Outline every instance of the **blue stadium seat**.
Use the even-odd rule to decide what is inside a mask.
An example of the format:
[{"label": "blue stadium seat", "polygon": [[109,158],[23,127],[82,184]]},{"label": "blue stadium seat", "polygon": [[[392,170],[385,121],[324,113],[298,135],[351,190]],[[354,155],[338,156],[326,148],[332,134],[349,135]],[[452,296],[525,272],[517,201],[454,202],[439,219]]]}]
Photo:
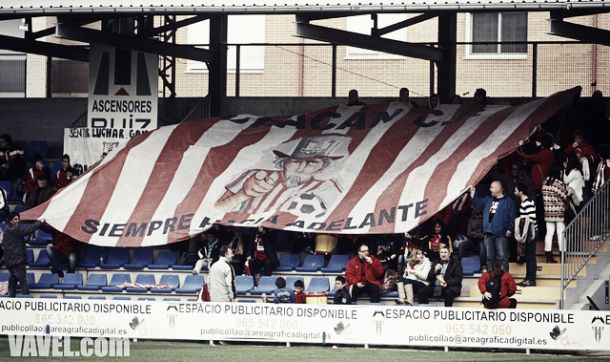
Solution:
[{"label": "blue stadium seat", "polygon": [[396,291],[382,291],[380,294],[381,297],[384,298],[397,298],[398,296],[398,292]]},{"label": "blue stadium seat", "polygon": [[48,148],[48,143],[45,141],[31,141],[27,143],[25,150],[27,158],[32,161],[35,155],[39,155],[45,158],[47,154]]},{"label": "blue stadium seat", "polygon": [[77,289],[82,290],[88,290],[93,291],[98,290],[102,287],[106,286],[107,284],[107,277],[105,274],[93,273],[89,274],[88,278],[87,283],[83,285],[77,286]]},{"label": "blue stadium seat", "polygon": [[157,293],[170,293],[172,292],[180,286],[179,280],[179,276],[174,274],[163,274],[161,277],[159,284],[163,285],[164,284],[171,286],[171,288],[163,289],[155,289],[156,294]]},{"label": "blue stadium seat", "polygon": [[9,277],[9,273],[7,272],[0,272],[0,282],[4,282],[8,281]]},{"label": "blue stadium seat", "polygon": [[[26,295],[22,294],[16,294],[15,298],[32,298],[34,297],[30,294]],[[9,298],[8,294],[4,294],[6,295],[0,295],[0,298]]]},{"label": "blue stadium seat", "polygon": [[338,273],[343,272],[346,268],[349,259],[348,255],[336,254],[332,254],[327,266],[321,268],[321,271],[327,273]]},{"label": "blue stadium seat", "polygon": [[176,263],[176,253],[169,251],[160,251],[155,260],[154,263],[148,265],[148,269],[168,269]]},{"label": "blue stadium seat", "polygon": [[243,276],[238,276],[236,277],[235,282],[236,294],[240,295],[247,294],[254,286],[254,281],[252,277],[251,276],[247,276],[241,275]]},{"label": "blue stadium seat", "polygon": [[35,274],[33,273],[27,273],[27,277],[28,285],[29,286],[35,283]]},{"label": "blue stadium seat", "polygon": [[100,263],[104,256],[104,249],[100,247],[92,245],[89,245],[86,250],[83,258],[77,262],[78,268],[84,268],[89,269],[97,267]]},{"label": "blue stadium seat", "polygon": [[34,262],[29,263],[29,266],[34,267],[43,267],[41,268],[48,267],[50,264],[50,260],[47,251],[43,249],[39,252],[38,256]]},{"label": "blue stadium seat", "polygon": [[91,300],[106,300],[106,296],[89,296],[88,299]]},{"label": "blue stadium seat", "polygon": [[26,252],[26,261],[27,265],[31,265],[32,262],[33,264],[34,258],[34,254],[32,249],[27,249]]},{"label": "blue stadium seat", "polygon": [[240,300],[237,302],[242,303],[256,303],[256,300],[248,299],[242,300],[244,299]]},{"label": "blue stadium seat", "polygon": [[129,257],[128,249],[124,248],[120,248],[110,248],[107,253],[104,262],[100,264],[100,268],[105,269],[118,269],[124,265],[128,263]]},{"label": "blue stadium seat", "polygon": [[328,292],[330,289],[330,285],[329,281],[327,277],[312,277],[310,280],[306,290],[307,293],[317,293]]},{"label": "blue stadium seat", "polygon": [[[155,278],[154,274],[139,274],[136,276],[135,283],[138,284],[145,284],[152,285],[156,284]],[[147,292],[147,288],[143,287],[129,287],[125,289],[127,292],[136,293],[143,293]]]},{"label": "blue stadium seat", "polygon": [[123,288],[118,286],[125,282],[129,283],[131,282],[131,278],[129,274],[125,273],[115,273],[112,277],[110,282],[108,286],[104,286],[100,288],[104,292],[122,292]]},{"label": "blue stadium seat", "polygon": [[64,295],[63,299],[82,299],[82,297],[77,295]]},{"label": "blue stadium seat", "polygon": [[130,301],[131,299],[131,297],[129,296],[115,296],[111,299],[115,300]]},{"label": "blue stadium seat", "polygon": [[37,230],[35,234],[35,239],[30,241],[30,244],[35,243],[33,244],[40,245],[44,245],[49,243],[53,241],[53,236],[50,234],[41,230]]},{"label": "blue stadium seat", "polygon": [[191,294],[196,293],[202,288],[204,281],[203,275],[187,275],[184,283],[181,287],[176,289],[175,292],[181,294]]},{"label": "blue stadium seat", "polygon": [[19,204],[15,205],[15,207],[14,212],[21,213],[25,211],[25,205],[21,204]]},{"label": "blue stadium seat", "polygon": [[157,300],[155,298],[147,297],[141,297],[136,300],[141,301],[153,301]]},{"label": "blue stadium seat", "polygon": [[472,275],[480,270],[481,266],[479,257],[474,256],[476,257],[464,257],[461,261],[464,276],[465,275]]},{"label": "blue stadium seat", "polygon": [[172,269],[177,270],[189,270],[193,269],[193,265],[190,265],[185,263],[185,259],[186,253],[184,253],[181,257],[177,263],[172,265]]},{"label": "blue stadium seat", "polygon": [[57,299],[58,297],[57,295],[53,294],[42,294],[38,296],[39,298],[48,299]]},{"label": "blue stadium seat", "polygon": [[273,276],[262,276],[259,281],[259,285],[254,288],[250,290],[250,294],[259,295],[260,295],[264,293],[269,294],[273,292],[277,288],[275,284],[277,277]]},{"label": "blue stadium seat", "polygon": [[37,283],[30,285],[30,289],[48,289],[52,288],[52,286],[59,283],[59,281],[58,274],[46,273],[42,273]]},{"label": "blue stadium seat", "polygon": [[128,263],[122,266],[126,269],[137,270],[142,269],[152,263],[153,257],[152,248],[144,247],[146,248],[138,248],[134,250],[134,252],[131,263]]},{"label": "blue stadium seat", "polygon": [[0,188],[4,189],[6,192],[7,197],[7,201],[12,202],[20,202],[21,200],[19,196],[15,193],[15,190],[10,181],[0,181]]},{"label": "blue stadium seat", "polygon": [[77,287],[82,285],[83,283],[83,278],[82,274],[78,273],[66,273],[63,279],[63,281],[64,282],[53,285],[53,289],[70,290],[77,289]]},{"label": "blue stadium seat", "polygon": [[304,282],[304,278],[300,276],[290,276],[286,278],[286,287],[290,289],[294,290],[294,283],[298,280]]},{"label": "blue stadium seat", "polygon": [[305,258],[305,259],[302,266],[300,267],[296,267],[296,271],[305,272],[315,272],[317,271],[324,266],[324,256],[322,255],[308,254]]},{"label": "blue stadium seat", "polygon": [[275,271],[291,271],[298,267],[299,263],[299,255],[297,254],[293,254],[287,253],[282,255],[281,255],[279,259],[279,263],[278,267],[275,268]]},{"label": "blue stadium seat", "polygon": [[163,298],[163,301],[167,301],[172,302],[181,301],[181,299],[179,298]]}]

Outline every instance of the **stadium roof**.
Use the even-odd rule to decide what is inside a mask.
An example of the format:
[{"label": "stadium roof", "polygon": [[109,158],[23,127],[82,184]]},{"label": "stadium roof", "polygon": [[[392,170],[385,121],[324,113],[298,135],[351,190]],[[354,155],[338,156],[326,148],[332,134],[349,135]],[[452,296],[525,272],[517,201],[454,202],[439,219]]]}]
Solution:
[{"label": "stadium roof", "polygon": [[408,1],[384,0],[269,0],[262,1],[242,0],[166,0],[162,1],[156,0],[99,0],[95,1],[59,0],[1,0],[0,5],[0,17],[13,17],[102,13],[114,13],[118,14],[133,13],[188,14],[207,12],[238,13],[286,13],[309,12],[329,12],[334,11],[360,13],[365,12],[413,12],[436,11],[480,11],[484,10],[497,11],[519,10],[538,11],[604,8],[610,10],[610,2],[602,0],[474,0],[467,1],[453,0],[412,0]]}]

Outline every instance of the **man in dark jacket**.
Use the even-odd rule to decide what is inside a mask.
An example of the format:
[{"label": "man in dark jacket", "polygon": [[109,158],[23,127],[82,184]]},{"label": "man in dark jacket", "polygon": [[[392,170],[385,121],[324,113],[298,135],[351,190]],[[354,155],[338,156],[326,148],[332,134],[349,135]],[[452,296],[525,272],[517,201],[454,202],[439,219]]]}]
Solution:
[{"label": "man in dark jacket", "polygon": [[444,300],[444,305],[447,307],[453,306],[453,300],[461,294],[463,274],[461,263],[459,260],[452,256],[450,250],[445,246],[439,250],[440,261],[434,265],[434,270],[436,277],[436,285],[441,287],[441,295]]},{"label": "man in dark jacket", "polygon": [[38,221],[26,228],[20,229],[20,216],[17,212],[12,212],[9,217],[9,224],[3,235],[2,243],[4,248],[5,263],[10,274],[8,289],[10,297],[15,297],[17,282],[21,283],[21,288],[22,294],[29,294],[29,290],[26,272],[26,249],[24,237],[33,233],[40,228],[44,220]]},{"label": "man in dark jacket", "polygon": [[[512,230],[514,230],[514,223],[516,216],[516,208],[514,202],[510,197],[506,196],[502,185],[500,181],[492,181],[490,188],[490,196],[482,197],[473,197],[473,206],[482,209],[483,217],[483,223],[484,243],[487,255],[487,260],[488,268],[491,269],[491,265],[497,260],[501,262],[505,271],[509,271],[508,250],[508,238],[512,237]],[[474,188],[470,191],[474,194]]]},{"label": "man in dark jacket", "polygon": [[30,209],[42,204],[51,198],[55,194],[55,189],[48,185],[48,181],[44,175],[39,175],[37,181],[38,187],[33,190],[28,192],[26,197],[25,206],[26,210]]}]

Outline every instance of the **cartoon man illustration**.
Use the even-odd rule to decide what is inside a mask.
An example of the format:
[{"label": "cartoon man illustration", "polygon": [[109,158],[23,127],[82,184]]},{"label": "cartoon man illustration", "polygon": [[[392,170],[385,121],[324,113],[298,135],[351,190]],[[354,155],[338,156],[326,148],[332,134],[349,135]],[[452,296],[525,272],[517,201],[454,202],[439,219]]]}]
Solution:
[{"label": "cartoon man illustration", "polygon": [[309,214],[318,217],[324,214],[329,203],[333,201],[342,190],[338,183],[333,179],[322,179],[318,177],[320,173],[332,167],[334,162],[346,156],[350,138],[342,135],[328,135],[313,137],[305,137],[282,144],[279,148],[291,147],[287,150],[277,149],[272,151],[276,157],[274,162],[276,170],[253,169],[244,172],[235,180],[226,186],[226,193],[216,202],[215,206],[225,211],[247,212],[253,214],[275,210],[287,211],[299,216],[303,214]]}]

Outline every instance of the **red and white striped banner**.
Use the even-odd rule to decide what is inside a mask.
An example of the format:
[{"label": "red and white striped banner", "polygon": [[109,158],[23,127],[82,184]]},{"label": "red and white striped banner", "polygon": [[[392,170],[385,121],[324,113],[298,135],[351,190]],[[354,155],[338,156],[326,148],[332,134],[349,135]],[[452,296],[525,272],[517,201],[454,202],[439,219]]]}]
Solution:
[{"label": "red and white striped banner", "polygon": [[24,213],[23,219],[45,218],[49,225],[81,241],[103,246],[149,246],[176,242],[203,231],[215,223],[240,226],[257,226],[298,231],[336,233],[396,233],[410,230],[452,202],[471,186],[477,184],[498,159],[510,153],[542,123],[555,114],[581,91],[579,87],[518,106],[443,105],[432,111],[412,108],[409,104],[397,102],[362,106],[337,106],[294,117],[264,117],[241,115],[228,119],[211,119],[181,123],[135,137],[126,145],[111,153],[95,167],[44,204]]}]

